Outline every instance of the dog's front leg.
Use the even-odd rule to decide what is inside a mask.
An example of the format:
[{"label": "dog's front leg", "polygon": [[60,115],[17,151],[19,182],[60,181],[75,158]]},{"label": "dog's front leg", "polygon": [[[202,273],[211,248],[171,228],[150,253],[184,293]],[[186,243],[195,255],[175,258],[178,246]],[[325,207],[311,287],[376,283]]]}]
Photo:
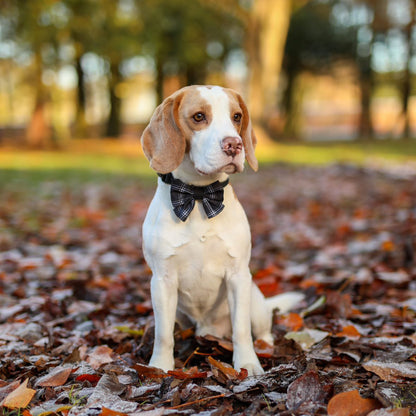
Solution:
[{"label": "dog's front leg", "polygon": [[160,368],[166,371],[174,369],[174,328],[177,304],[177,285],[176,280],[171,277],[164,276],[160,277],[154,274],[151,281],[151,293],[155,322],[155,335],[153,351],[149,365],[155,367]]},{"label": "dog's front leg", "polygon": [[234,274],[227,279],[227,283],[228,299],[230,310],[232,326],[233,354],[233,365],[236,370],[243,368],[247,369],[249,375],[259,375],[264,373],[254,349],[251,331],[250,309],[251,295],[251,275],[248,269],[239,273]]}]

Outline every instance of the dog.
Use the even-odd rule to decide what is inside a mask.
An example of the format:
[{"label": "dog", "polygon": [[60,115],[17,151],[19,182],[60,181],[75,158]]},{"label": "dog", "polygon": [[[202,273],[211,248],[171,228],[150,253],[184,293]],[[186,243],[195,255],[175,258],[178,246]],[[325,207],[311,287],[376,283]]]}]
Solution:
[{"label": "dog", "polygon": [[201,336],[209,334],[219,337],[233,337],[233,365],[236,370],[246,369],[249,375],[259,375],[264,372],[254,349],[252,336],[272,344],[272,310],[277,307],[283,312],[302,300],[302,295],[296,292],[286,293],[266,300],[257,286],[253,283],[249,267],[251,248],[250,228],[244,211],[228,181],[229,175],[243,171],[245,160],[255,172],[259,168],[255,155],[256,137],[252,127],[247,107],[240,94],[230,89],[214,86],[189,86],[179,90],[167,98],[156,109],[141,138],[144,153],[159,176],[156,192],[144,220],[142,232],[144,257],[152,271],[151,293],[155,322],[155,337],[153,351],[149,365],[168,371],[174,369],[174,326],[176,321],[183,327],[196,326],[195,334]]}]

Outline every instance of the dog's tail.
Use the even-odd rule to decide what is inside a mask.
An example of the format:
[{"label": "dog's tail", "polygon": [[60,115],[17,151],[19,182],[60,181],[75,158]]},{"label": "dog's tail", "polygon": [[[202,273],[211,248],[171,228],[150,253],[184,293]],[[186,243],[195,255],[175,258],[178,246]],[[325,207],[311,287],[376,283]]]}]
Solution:
[{"label": "dog's tail", "polygon": [[267,298],[266,299],[266,303],[270,310],[278,309],[280,313],[285,313],[298,306],[302,301],[305,297],[303,293],[297,292],[288,292]]}]

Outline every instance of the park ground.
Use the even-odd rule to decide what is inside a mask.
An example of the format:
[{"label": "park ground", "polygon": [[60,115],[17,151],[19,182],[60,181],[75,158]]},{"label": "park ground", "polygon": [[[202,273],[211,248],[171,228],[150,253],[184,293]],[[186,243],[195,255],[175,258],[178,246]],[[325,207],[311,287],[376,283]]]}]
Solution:
[{"label": "park ground", "polygon": [[0,395],[2,415],[161,415],[166,414],[243,415],[416,415],[416,262],[416,143],[399,141],[297,144],[261,142],[258,151],[260,170],[232,177],[232,183],[246,211],[252,228],[253,251],[250,265],[255,281],[267,297],[290,289],[305,292],[305,301],[294,312],[282,315],[276,312],[273,319],[274,346],[257,342],[255,346],[266,375],[249,378],[229,367],[233,348],[229,341],[206,337],[195,337],[191,328],[176,328],[176,370],[167,374],[147,366],[153,344],[153,321],[149,290],[150,273],[140,250],[140,229],[157,180],[140,151],[139,140],[97,140],[71,141],[65,149],[44,151],[7,147],[0,148]]}]

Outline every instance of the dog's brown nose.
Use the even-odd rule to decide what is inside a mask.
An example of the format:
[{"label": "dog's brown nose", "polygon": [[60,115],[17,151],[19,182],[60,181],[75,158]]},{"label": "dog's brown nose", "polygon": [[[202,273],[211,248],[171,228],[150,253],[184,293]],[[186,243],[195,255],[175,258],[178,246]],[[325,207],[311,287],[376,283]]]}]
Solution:
[{"label": "dog's brown nose", "polygon": [[230,156],[234,157],[242,151],[243,145],[242,141],[240,137],[227,137],[222,140],[222,149],[224,153],[228,156]]}]

